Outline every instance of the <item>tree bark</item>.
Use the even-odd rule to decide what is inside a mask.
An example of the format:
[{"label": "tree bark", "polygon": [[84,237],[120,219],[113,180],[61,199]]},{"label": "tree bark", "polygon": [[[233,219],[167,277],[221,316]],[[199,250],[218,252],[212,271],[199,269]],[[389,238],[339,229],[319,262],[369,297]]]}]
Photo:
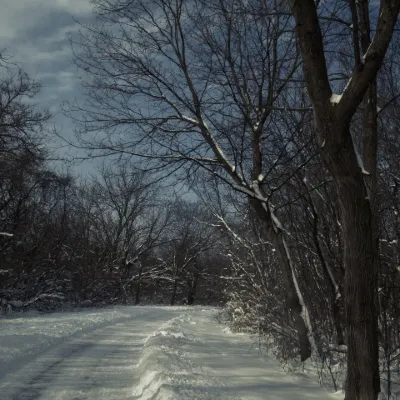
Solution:
[{"label": "tree bark", "polygon": [[199,274],[195,273],[191,282],[189,282],[189,288],[187,298],[187,303],[188,305],[192,305],[194,304],[195,296],[197,291],[197,287],[199,278]]},{"label": "tree bark", "polygon": [[140,300],[141,292],[141,285],[142,271],[143,267],[141,263],[138,273],[138,277],[135,287],[135,305],[139,304],[141,299]]},{"label": "tree bark", "polygon": [[316,251],[321,263],[324,275],[329,285],[331,292],[331,301],[332,317],[335,328],[336,334],[336,341],[338,346],[345,344],[344,333],[342,328],[342,324],[341,315],[340,316],[342,294],[339,286],[336,282],[325,260],[321,247],[318,235],[318,223],[319,217],[312,200],[310,195],[310,203],[313,214],[314,221],[313,222],[313,237],[316,248]]},{"label": "tree bark", "polygon": [[187,304],[189,305],[193,305],[194,303],[196,290],[196,286],[192,288],[191,287],[188,293],[187,300]]},{"label": "tree bark", "polygon": [[[343,141],[333,144],[323,152],[323,158],[333,177],[340,200],[343,240],[345,246],[344,250],[345,276],[344,284],[346,332],[348,352],[346,390],[346,400],[375,400],[380,390],[378,346],[377,282],[377,257],[373,240],[372,212],[362,173],[357,161],[351,136],[349,130]],[[333,129],[327,134],[334,137],[343,137],[342,133]]]},{"label": "tree bark", "polygon": [[[381,66],[391,39],[400,9],[400,2],[396,0],[382,0],[375,36],[362,58],[359,49],[358,25],[353,27],[354,54],[355,66],[351,77],[339,100],[333,103],[325,56],[322,33],[320,28],[315,0],[293,0],[291,5],[296,24],[296,30],[303,62],[303,70],[314,113],[315,130],[321,144],[321,152],[324,163],[332,175],[337,191],[340,204],[344,247],[345,280],[344,284],[346,331],[348,351],[346,390],[346,400],[376,400],[380,389],[378,348],[377,287],[377,256],[376,252],[373,213],[363,173],[363,168],[358,161],[350,130],[351,120],[376,76]],[[358,0],[358,8],[360,12],[364,45],[367,24],[368,4],[367,0]],[[354,21],[358,22],[353,3],[352,13]]]},{"label": "tree bark", "polygon": [[174,280],[173,289],[171,297],[170,304],[172,307],[175,304],[177,288],[178,280],[176,277]]},{"label": "tree bark", "polygon": [[[374,248],[378,262],[377,268],[379,269],[379,208],[378,187],[377,164],[378,140],[378,112],[377,77],[370,82],[364,101],[366,108],[363,124],[363,157],[364,167],[368,173],[364,178],[366,184],[372,212],[372,231]],[[369,14],[369,8],[368,1],[363,0],[358,3],[358,8],[360,23],[360,34],[361,46],[363,53],[367,53],[368,49],[371,44],[371,30]]]},{"label": "tree bark", "polygon": [[312,348],[309,336],[311,333],[311,327],[307,326],[310,321],[307,321],[306,315],[308,313],[304,303],[300,298],[299,293],[300,289],[296,281],[294,267],[291,261],[287,246],[285,242],[282,230],[275,227],[270,214],[258,200],[252,200],[252,205],[263,227],[263,234],[267,240],[273,243],[281,268],[283,280],[285,288],[287,305],[294,323],[295,328],[297,332],[299,344],[301,361],[307,360],[311,355]]}]

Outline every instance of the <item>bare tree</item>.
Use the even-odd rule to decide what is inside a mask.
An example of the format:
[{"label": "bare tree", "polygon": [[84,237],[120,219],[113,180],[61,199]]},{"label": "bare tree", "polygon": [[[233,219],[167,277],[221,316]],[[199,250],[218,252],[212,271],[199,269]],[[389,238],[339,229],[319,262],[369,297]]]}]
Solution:
[{"label": "bare tree", "polygon": [[[188,297],[191,303],[193,303],[199,278],[199,270],[195,265],[200,262],[201,256],[216,245],[215,230],[208,225],[210,217],[198,203],[194,203],[179,201],[171,208],[172,218],[168,229],[165,233],[164,239],[164,243],[159,250],[159,258],[160,262],[159,279],[164,282],[172,284],[171,289],[170,304],[174,306],[179,288],[187,283],[189,292]],[[192,279],[187,280],[190,269],[192,273]]]},{"label": "bare tree", "polygon": [[[302,361],[311,355],[310,338],[312,328],[302,291],[286,242],[284,229],[275,215],[271,197],[275,190],[271,178],[284,172],[288,180],[292,174],[284,166],[293,161],[300,150],[291,140],[311,113],[302,94],[288,92],[288,84],[301,74],[299,70],[300,62],[290,26],[290,15],[279,12],[278,4],[255,0],[245,3],[233,1],[191,2],[163,0],[155,1],[141,0],[137,2],[97,0],[93,4],[99,24],[85,28],[81,37],[73,41],[76,63],[85,75],[86,103],[71,105],[70,110],[76,121],[80,144],[93,154],[120,154],[143,157],[157,162],[154,168],[180,168],[185,165],[192,173],[201,168],[216,176],[235,190],[252,199],[251,204],[262,226],[263,234],[276,248],[287,296],[286,303],[296,324]],[[288,113],[294,113],[289,120],[283,117]]]},{"label": "bare tree", "polygon": [[[346,400],[375,400],[380,392],[379,362],[378,358],[377,267],[378,256],[374,233],[373,213],[364,176],[370,174],[365,169],[355,148],[350,130],[351,121],[369,88],[370,100],[374,101],[376,89],[375,80],[384,58],[391,39],[400,8],[400,2],[393,0],[381,1],[375,36],[369,44],[369,6],[367,1],[350,1],[349,5],[353,23],[352,27],[354,58],[354,69],[342,94],[337,96],[333,93],[328,75],[321,28],[316,5],[313,0],[291,1],[291,9],[296,22],[296,30],[302,55],[304,74],[314,113],[315,130],[321,146],[322,157],[334,180],[340,201],[342,226],[345,251],[344,255],[346,270],[344,283],[348,356],[346,391]],[[369,167],[374,168],[376,161],[374,150],[375,144],[365,148]],[[366,141],[374,140],[366,131]]]},{"label": "bare tree", "polygon": [[8,159],[11,163],[12,157],[16,158],[21,153],[39,155],[38,146],[42,143],[45,136],[45,126],[51,115],[46,111],[39,111],[32,101],[36,96],[40,89],[39,83],[33,80],[23,71],[18,66],[6,64],[7,65],[0,65],[0,69],[2,76],[0,80],[0,159],[4,164]]},{"label": "bare tree", "polygon": [[[116,299],[134,297],[139,303],[140,295],[140,288],[143,272],[143,257],[158,245],[163,229],[167,226],[168,220],[164,211],[159,207],[159,187],[150,180],[149,176],[139,171],[135,171],[132,165],[121,164],[117,169],[103,168],[99,177],[95,177],[91,183],[81,189],[80,204],[81,211],[85,216],[89,228],[90,246],[98,249],[97,258],[90,263],[91,268],[86,283],[90,292],[94,287],[96,293],[100,291],[99,284],[103,286],[103,291],[108,291],[110,296]],[[138,264],[140,268],[133,268]]]}]

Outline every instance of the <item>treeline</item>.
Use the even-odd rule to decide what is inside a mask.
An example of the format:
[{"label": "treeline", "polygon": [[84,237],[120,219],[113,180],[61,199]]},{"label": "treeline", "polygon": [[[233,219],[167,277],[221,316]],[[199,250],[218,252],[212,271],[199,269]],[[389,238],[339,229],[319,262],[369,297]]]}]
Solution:
[{"label": "treeline", "polygon": [[60,174],[49,166],[44,142],[49,133],[49,115],[38,111],[33,105],[39,86],[17,67],[9,65],[6,70],[7,76],[1,81],[0,128],[0,296],[3,312],[26,309],[53,310],[63,306],[126,304],[138,304],[142,301],[169,304],[195,303],[216,304],[222,300],[217,278],[223,265],[216,249],[219,239],[210,225],[210,213],[202,206],[193,202],[172,199],[164,194],[161,186],[152,180],[151,174],[138,171],[132,164],[121,165],[116,168],[104,168],[96,175],[82,182],[69,175]]}]

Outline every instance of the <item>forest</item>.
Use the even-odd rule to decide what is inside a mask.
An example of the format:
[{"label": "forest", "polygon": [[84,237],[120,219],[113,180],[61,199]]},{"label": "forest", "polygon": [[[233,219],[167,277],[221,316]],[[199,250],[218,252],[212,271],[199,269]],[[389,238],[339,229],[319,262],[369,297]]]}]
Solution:
[{"label": "forest", "polygon": [[[63,113],[75,123],[73,139],[52,128],[52,115],[35,102],[41,85],[2,53],[0,83],[0,299],[3,314],[34,308],[45,311],[77,307],[119,304],[199,304],[225,306],[224,316],[234,329],[258,334],[261,342],[285,364],[317,359],[321,382],[346,391],[346,400],[376,400],[381,390],[390,398],[392,382],[400,379],[400,36],[399,0],[290,0],[92,0],[94,23],[81,23],[78,34],[70,35],[71,57],[77,68],[83,97],[63,104]],[[45,142],[55,135],[90,160],[101,160],[96,173],[84,178],[55,168]]]}]

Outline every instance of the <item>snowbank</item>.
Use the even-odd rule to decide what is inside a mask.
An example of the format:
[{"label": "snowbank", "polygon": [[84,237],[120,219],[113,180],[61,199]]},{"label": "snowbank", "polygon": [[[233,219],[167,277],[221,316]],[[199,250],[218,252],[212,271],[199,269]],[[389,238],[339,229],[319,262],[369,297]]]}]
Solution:
[{"label": "snowbank", "polygon": [[273,359],[263,359],[258,353],[258,349],[254,347],[252,339],[247,335],[233,333],[216,322],[215,311],[198,309],[167,322],[145,340],[140,360],[136,368],[136,380],[133,392],[133,400],[237,400],[241,399],[264,400],[268,393],[268,398],[285,400],[340,399],[342,395],[329,394],[312,380],[302,376],[290,376],[284,372],[277,361]]},{"label": "snowbank", "polygon": [[[211,400],[220,398],[216,387],[225,385],[218,378],[193,360],[193,355],[186,350],[201,345],[190,328],[195,323],[190,315],[186,314],[173,319],[163,325],[146,339],[136,371],[139,378],[138,383],[133,392],[134,399],[147,400],[154,400],[159,399],[168,400],[207,399]],[[239,399],[236,397],[229,397],[233,399]]]},{"label": "snowbank", "polygon": [[263,400],[267,397],[272,400],[325,400],[332,399],[339,400],[342,396],[331,395],[318,386],[314,379],[286,374],[273,356],[261,358],[253,339],[246,334],[236,334],[216,322],[217,309],[197,307],[119,307],[114,309],[93,310],[71,313],[59,313],[42,316],[24,316],[0,320],[0,397],[21,399],[24,392],[32,392],[34,396],[49,400],[82,398],[89,399],[115,399],[128,398],[138,400]]}]

